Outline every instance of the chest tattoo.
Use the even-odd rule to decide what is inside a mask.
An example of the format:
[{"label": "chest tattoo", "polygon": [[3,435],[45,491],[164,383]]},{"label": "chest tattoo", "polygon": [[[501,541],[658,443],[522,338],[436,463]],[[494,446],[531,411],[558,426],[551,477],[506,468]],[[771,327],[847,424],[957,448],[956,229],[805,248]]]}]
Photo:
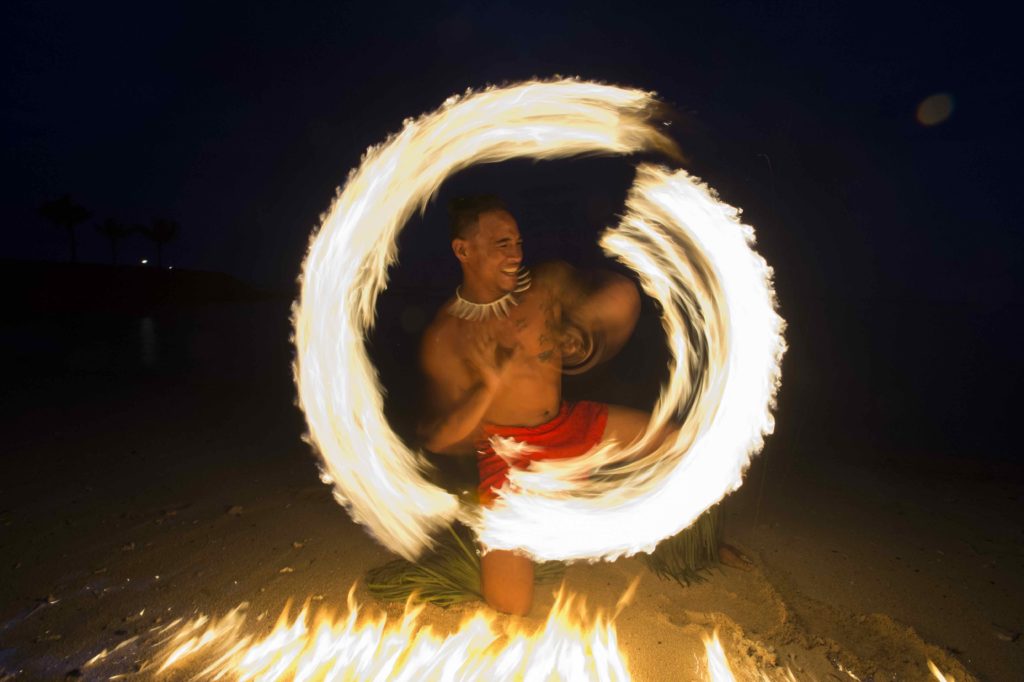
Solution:
[{"label": "chest tattoo", "polygon": [[557,319],[558,310],[554,297],[546,296],[541,302],[540,307],[544,320],[544,326],[539,336],[538,341],[542,351],[536,355],[541,362],[553,362],[556,358],[555,351],[560,334]]}]

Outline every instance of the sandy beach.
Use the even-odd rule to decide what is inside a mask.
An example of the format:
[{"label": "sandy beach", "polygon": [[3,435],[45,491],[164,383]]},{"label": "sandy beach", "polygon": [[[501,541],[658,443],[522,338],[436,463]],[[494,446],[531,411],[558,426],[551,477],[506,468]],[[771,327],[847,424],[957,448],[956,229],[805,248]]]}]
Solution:
[{"label": "sandy beach", "polygon": [[[150,679],[152,669],[135,672],[147,653],[140,642],[97,666],[84,665],[96,654],[175,618],[223,614],[245,601],[255,630],[268,627],[289,600],[344,610],[348,588],[392,556],[352,522],[319,481],[291,384],[285,302],[211,306],[186,314],[124,319],[107,336],[87,333],[92,323],[65,321],[59,353],[35,343],[53,330],[37,320],[10,325],[9,378],[3,391],[4,447],[0,530],[0,680],[104,679],[119,672]],[[797,680],[927,680],[929,659],[955,680],[1015,680],[1023,667],[1024,581],[1019,467],[1004,459],[965,460],[932,453],[909,453],[884,445],[865,451],[835,437],[826,453],[820,432],[797,418],[803,389],[798,381],[790,395],[785,382],[778,432],[749,471],[742,488],[723,502],[725,536],[755,562],[751,572],[721,566],[688,588],[657,579],[638,558],[568,567],[564,585],[594,607],[610,609],[637,576],[637,593],[615,622],[634,680],[699,680],[704,673],[702,635],[717,629],[737,679],[781,679],[788,669]],[[438,628],[451,628],[481,605],[470,603],[443,609],[428,606],[423,617]],[[542,585],[528,621],[541,623],[553,601],[554,585]],[[376,604],[360,585],[354,594],[365,605],[397,613],[401,607]],[[414,342],[411,334],[394,340],[396,350]]]}]

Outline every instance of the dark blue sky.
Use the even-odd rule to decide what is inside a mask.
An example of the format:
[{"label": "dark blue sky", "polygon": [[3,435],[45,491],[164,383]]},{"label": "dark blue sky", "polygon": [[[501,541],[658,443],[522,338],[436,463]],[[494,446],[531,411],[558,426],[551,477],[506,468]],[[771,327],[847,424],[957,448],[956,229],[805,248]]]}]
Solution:
[{"label": "dark blue sky", "polygon": [[[185,267],[226,270],[258,283],[289,283],[297,273],[311,228],[365,148],[400,128],[402,119],[434,108],[450,93],[535,76],[575,75],[656,90],[685,116],[676,136],[694,158],[694,168],[745,209],[780,277],[780,289],[814,288],[854,295],[891,295],[1005,302],[1020,292],[1022,237],[1009,207],[1019,185],[1021,88],[1013,20],[972,3],[865,6],[861,3],[732,3],[710,7],[671,3],[668,10],[636,3],[556,5],[517,3],[310,3],[105,4],[19,1],[3,9],[3,121],[8,175],[0,191],[5,229],[0,256],[60,260],[68,251],[62,234],[36,217],[38,203],[68,191],[99,217],[141,222],[163,215],[181,223],[181,237],[167,248],[167,261]],[[951,94],[956,108],[946,123],[926,128],[914,120],[918,102],[939,91]],[[108,254],[102,238],[88,227],[82,230],[82,259],[103,262]],[[601,193],[600,170],[581,169],[577,183]],[[128,248],[136,259],[149,251],[140,239]],[[552,174],[538,173],[539,194]],[[562,181],[556,193],[576,192]]]}]

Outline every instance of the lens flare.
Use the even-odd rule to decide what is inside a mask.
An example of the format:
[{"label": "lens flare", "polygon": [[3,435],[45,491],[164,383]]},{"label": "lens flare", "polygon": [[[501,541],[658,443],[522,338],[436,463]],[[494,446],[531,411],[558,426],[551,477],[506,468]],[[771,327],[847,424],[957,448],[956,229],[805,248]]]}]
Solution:
[{"label": "lens flare", "polygon": [[947,93],[937,93],[927,97],[919,103],[916,112],[916,117],[919,123],[925,126],[933,126],[938,125],[946,121],[953,114],[954,104],[953,97]]},{"label": "lens flare", "polygon": [[[312,240],[303,269],[301,297],[294,310],[296,357],[295,372],[300,404],[307,417],[311,441],[323,458],[322,479],[334,487],[335,498],[385,546],[410,559],[431,544],[431,532],[460,516],[473,524],[486,548],[518,548],[540,559],[600,559],[646,551],[691,523],[701,512],[741,484],[743,472],[773,426],[771,408],[779,385],[783,322],[776,313],[769,266],[752,250],[753,230],[739,221],[739,211],[719,201],[713,191],[683,171],[641,164],[620,224],[602,235],[602,248],[637,272],[645,291],[660,303],[673,362],[646,435],[630,447],[608,442],[578,460],[534,465],[530,471],[514,472],[496,507],[482,512],[460,508],[456,498],[425,480],[426,460],[401,442],[383,417],[381,388],[363,342],[374,321],[376,298],[386,285],[388,268],[396,261],[398,232],[413,212],[422,210],[448,175],[474,164],[517,158],[551,159],[583,154],[627,154],[645,150],[674,151],[655,115],[660,105],[650,92],[574,80],[531,82],[451,98],[437,111],[406,123],[402,131],[368,152],[333,203]],[[658,438],[669,427],[671,438]]]}]

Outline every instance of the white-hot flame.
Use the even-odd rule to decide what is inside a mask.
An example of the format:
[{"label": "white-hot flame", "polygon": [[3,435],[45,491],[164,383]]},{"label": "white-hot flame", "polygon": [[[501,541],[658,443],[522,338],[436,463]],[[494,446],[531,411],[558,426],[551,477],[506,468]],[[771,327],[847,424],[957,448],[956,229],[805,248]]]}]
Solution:
[{"label": "white-hot flame", "polygon": [[728,661],[718,636],[718,632],[716,630],[710,638],[706,634],[703,638],[707,660],[708,678],[716,682],[735,682],[735,678],[728,663]]},{"label": "white-hot flame", "polygon": [[[155,679],[303,681],[359,680],[499,682],[505,680],[541,680],[618,682],[631,679],[627,658],[619,647],[615,619],[631,599],[638,583],[634,581],[609,615],[599,610],[590,616],[583,598],[560,589],[552,608],[542,623],[499,616],[488,609],[479,609],[465,616],[454,632],[444,633],[424,622],[424,605],[407,604],[402,616],[393,619],[380,612],[365,613],[354,597],[355,586],[349,591],[346,613],[336,615],[329,609],[312,609],[308,602],[293,617],[286,605],[270,632],[259,637],[252,632],[259,628],[248,620],[248,604],[242,604],[218,619],[201,615],[191,620],[179,619],[151,629],[93,657],[83,666],[89,677],[102,676],[117,680],[136,676],[112,672],[107,665],[133,643],[144,641],[143,660],[134,667],[137,672]],[[700,679],[710,682],[734,682],[736,676],[716,632],[703,637],[705,658]],[[755,679],[765,682],[798,682],[790,668],[749,669],[740,672],[741,679]],[[954,682],[952,677],[944,676],[930,660],[927,666],[938,682]],[[851,680],[859,678],[839,667]]]},{"label": "white-hot flame", "polygon": [[[464,619],[456,631],[446,635],[421,622],[423,606],[407,605],[402,617],[392,622],[382,613],[363,616],[350,590],[347,614],[336,617],[328,611],[312,612],[307,603],[293,618],[286,606],[273,630],[261,639],[247,633],[247,607],[243,604],[215,621],[203,616],[190,621],[178,621],[158,628],[154,656],[142,669],[155,671],[157,677],[188,677],[199,680],[381,680],[419,682],[427,680],[598,680],[613,682],[630,680],[626,658],[619,649],[613,620],[600,612],[589,618],[583,600],[560,591],[546,620],[538,628],[513,619],[503,624],[493,611],[481,609]],[[87,668],[100,662],[101,656],[94,658]]]},{"label": "white-hot flame", "polygon": [[[644,290],[661,303],[666,334],[674,364],[645,436],[629,447],[613,443],[602,445],[584,457],[534,462],[528,470],[512,470],[509,478],[517,493],[504,495],[503,503],[483,511],[478,531],[483,544],[491,548],[521,548],[541,559],[610,558],[652,549],[660,540],[678,533],[708,508],[741,484],[743,472],[774,426],[770,410],[780,380],[779,365],[784,348],[781,318],[776,314],[769,267],[751,248],[753,230],[739,222],[737,210],[719,201],[712,191],[684,172],[642,165],[627,203],[627,212],[617,227],[606,232],[600,241],[608,254],[623,261],[639,274]],[[658,444],[654,435],[670,428],[672,418],[686,418],[671,437]]]},{"label": "white-hot flame", "polygon": [[[528,472],[512,472],[517,493],[505,492],[501,503],[473,522],[485,547],[515,547],[543,559],[609,558],[644,551],[690,524],[703,510],[740,485],[744,469],[772,427],[770,408],[779,380],[782,321],[775,312],[769,267],[750,249],[754,231],[738,222],[738,211],[716,200],[712,192],[686,173],[641,165],[621,224],[601,237],[604,249],[637,271],[646,291],[663,305],[666,334],[674,360],[647,437],[631,449],[611,444],[571,463],[541,465]],[[396,437],[383,417],[380,385],[364,348],[364,336],[373,324],[376,298],[386,283],[387,269],[396,259],[396,235],[413,211],[421,210],[447,176],[472,164],[521,157],[543,159],[590,153],[620,154],[672,147],[650,115],[657,103],[650,92],[567,80],[526,83],[451,99],[438,111],[406,124],[402,132],[369,151],[332,206],[311,244],[304,267],[301,298],[295,310],[296,378],[312,441],[323,458],[324,480],[334,484],[335,497],[386,546],[410,559],[431,543],[430,532],[459,515],[457,499],[424,479],[425,460]],[[653,434],[685,411],[685,423],[668,442],[658,445]]]},{"label": "white-hot flame", "polygon": [[954,677],[943,674],[940,670],[931,660],[927,660],[927,665],[929,670],[938,682],[956,682]]}]

